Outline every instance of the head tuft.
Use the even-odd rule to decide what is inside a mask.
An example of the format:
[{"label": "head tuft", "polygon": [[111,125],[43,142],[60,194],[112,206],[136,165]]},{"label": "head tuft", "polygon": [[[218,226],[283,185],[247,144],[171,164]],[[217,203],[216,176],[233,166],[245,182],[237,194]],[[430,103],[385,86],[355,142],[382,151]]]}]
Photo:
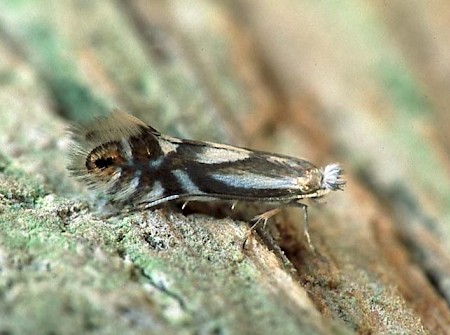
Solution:
[{"label": "head tuft", "polygon": [[325,166],[322,170],[323,177],[322,182],[322,188],[325,189],[334,191],[337,190],[343,190],[346,183],[342,178],[343,170],[341,166],[337,163],[333,163]]}]

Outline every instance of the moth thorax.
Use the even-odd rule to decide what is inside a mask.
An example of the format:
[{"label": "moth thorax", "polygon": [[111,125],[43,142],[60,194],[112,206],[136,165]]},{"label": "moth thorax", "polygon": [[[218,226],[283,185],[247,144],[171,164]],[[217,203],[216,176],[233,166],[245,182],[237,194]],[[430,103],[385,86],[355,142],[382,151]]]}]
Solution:
[{"label": "moth thorax", "polygon": [[320,170],[316,168],[312,169],[310,169],[306,170],[304,174],[300,177],[298,177],[298,186],[300,190],[304,193],[309,193],[314,192],[320,189],[321,187],[322,180],[323,176]]},{"label": "moth thorax", "polygon": [[116,142],[110,142],[97,147],[91,151],[88,155],[86,159],[86,166],[88,173],[106,181],[119,171],[125,160],[120,150],[120,144]]}]

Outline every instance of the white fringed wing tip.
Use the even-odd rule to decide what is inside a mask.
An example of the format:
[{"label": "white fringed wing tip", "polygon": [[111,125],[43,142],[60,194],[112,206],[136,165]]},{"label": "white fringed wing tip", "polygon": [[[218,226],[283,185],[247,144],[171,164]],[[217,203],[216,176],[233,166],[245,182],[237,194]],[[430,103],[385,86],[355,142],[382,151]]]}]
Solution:
[{"label": "white fringed wing tip", "polygon": [[337,163],[333,163],[325,166],[322,170],[323,175],[322,186],[324,189],[333,190],[333,191],[338,190],[343,190],[346,183],[342,178],[344,172],[342,167]]}]

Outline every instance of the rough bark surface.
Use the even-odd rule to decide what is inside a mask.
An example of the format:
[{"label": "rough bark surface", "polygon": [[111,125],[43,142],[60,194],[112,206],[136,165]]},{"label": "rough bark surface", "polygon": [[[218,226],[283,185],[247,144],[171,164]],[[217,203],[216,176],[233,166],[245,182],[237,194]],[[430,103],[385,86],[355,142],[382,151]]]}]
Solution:
[{"label": "rough bark surface", "polygon": [[[162,1],[0,0],[0,334],[353,334],[450,334],[450,89],[449,44],[450,14],[447,1],[318,1],[302,2],[289,0],[189,1]],[[107,217],[107,205],[69,177],[65,167],[69,143],[66,128],[71,123],[107,114],[114,106],[126,110],[170,135],[241,145],[306,158],[320,165],[339,160],[345,167],[348,187],[327,198],[327,203],[310,205],[310,232],[315,251],[310,250],[302,233],[301,213],[288,209],[250,241],[244,251],[241,246],[252,216],[262,208],[242,203],[232,212],[227,204],[195,204],[185,212],[176,204],[155,210]]]}]

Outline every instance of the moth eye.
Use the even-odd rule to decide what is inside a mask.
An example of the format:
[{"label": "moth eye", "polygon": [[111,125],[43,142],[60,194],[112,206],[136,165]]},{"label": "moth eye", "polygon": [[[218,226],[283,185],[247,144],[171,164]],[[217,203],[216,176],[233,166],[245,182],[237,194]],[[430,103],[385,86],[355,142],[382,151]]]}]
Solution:
[{"label": "moth eye", "polygon": [[111,142],[100,146],[92,150],[89,154],[86,160],[86,167],[89,173],[97,175],[98,177],[102,177],[106,178],[111,176],[119,170],[125,161],[122,154],[120,150],[120,144],[116,142]]},{"label": "moth eye", "polygon": [[97,168],[102,169],[110,167],[112,164],[113,166],[114,161],[113,157],[108,157],[104,158],[100,158],[98,159],[93,163],[95,164]]}]

